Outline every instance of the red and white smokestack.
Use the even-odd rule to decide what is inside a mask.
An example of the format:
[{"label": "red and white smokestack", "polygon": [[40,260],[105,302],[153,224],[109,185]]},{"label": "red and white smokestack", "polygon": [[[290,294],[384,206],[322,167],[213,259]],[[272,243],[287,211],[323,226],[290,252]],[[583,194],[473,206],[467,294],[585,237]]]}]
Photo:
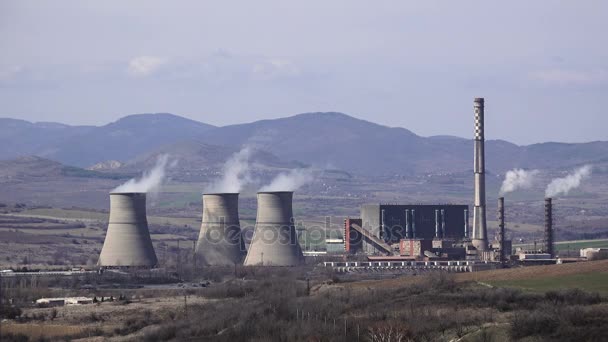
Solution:
[{"label": "red and white smokestack", "polygon": [[484,129],[484,98],[474,98],[474,105],[475,128],[474,149],[474,186],[475,188],[473,220],[473,229],[472,244],[479,250],[483,251],[488,249],[486,214],[485,179],[485,155],[484,146],[485,142]]}]

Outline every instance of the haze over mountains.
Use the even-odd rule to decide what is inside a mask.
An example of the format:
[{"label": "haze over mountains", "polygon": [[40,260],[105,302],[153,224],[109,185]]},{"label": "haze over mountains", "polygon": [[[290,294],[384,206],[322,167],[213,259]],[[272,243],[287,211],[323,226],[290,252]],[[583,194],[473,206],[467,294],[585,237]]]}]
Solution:
[{"label": "haze over mountains", "polygon": [[[299,165],[310,165],[322,168],[335,168],[358,174],[374,176],[393,174],[411,175],[432,172],[454,172],[470,170],[472,166],[472,139],[447,136],[421,137],[406,129],[387,127],[339,113],[307,113],[279,119],[218,127],[170,114],[145,114],[131,115],[104,126],[72,126],[56,123],[34,123],[13,119],[0,119],[0,159],[10,159],[22,156],[34,155],[58,161],[64,164],[86,168],[101,163],[97,168],[102,168],[106,165],[134,169],[162,152],[176,156],[182,165],[192,168],[204,168],[221,164],[233,153],[246,145],[258,150],[253,160],[274,167],[295,167]],[[492,172],[502,172],[515,167],[549,169],[567,168],[586,163],[598,164],[608,162],[608,142],[595,142],[575,144],[559,143],[548,143],[520,146],[504,141],[490,139],[487,143],[487,168]],[[118,161],[125,164],[111,163],[107,161]]]}]

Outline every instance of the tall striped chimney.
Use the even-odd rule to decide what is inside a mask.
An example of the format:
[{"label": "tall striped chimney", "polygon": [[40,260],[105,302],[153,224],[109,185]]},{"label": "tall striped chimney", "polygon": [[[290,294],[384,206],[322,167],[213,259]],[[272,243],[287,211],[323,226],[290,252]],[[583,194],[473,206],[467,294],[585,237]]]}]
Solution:
[{"label": "tall striped chimney", "polygon": [[472,245],[482,251],[489,249],[488,248],[486,217],[485,178],[485,155],[484,146],[485,142],[484,131],[484,98],[474,98],[474,105],[475,127],[474,150],[474,184],[475,190],[473,220],[473,228]]}]

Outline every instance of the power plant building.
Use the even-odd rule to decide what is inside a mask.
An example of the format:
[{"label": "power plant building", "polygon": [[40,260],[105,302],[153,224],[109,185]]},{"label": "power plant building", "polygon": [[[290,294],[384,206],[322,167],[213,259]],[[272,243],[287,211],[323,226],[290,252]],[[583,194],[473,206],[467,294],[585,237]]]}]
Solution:
[{"label": "power plant building", "polygon": [[[363,228],[377,238],[390,245],[399,243],[403,239],[418,239],[423,240],[444,239],[461,240],[465,238],[468,230],[468,205],[407,205],[385,204],[369,204],[361,206],[361,223]],[[368,243],[363,239],[363,252],[374,254],[379,251],[375,244]]]}]

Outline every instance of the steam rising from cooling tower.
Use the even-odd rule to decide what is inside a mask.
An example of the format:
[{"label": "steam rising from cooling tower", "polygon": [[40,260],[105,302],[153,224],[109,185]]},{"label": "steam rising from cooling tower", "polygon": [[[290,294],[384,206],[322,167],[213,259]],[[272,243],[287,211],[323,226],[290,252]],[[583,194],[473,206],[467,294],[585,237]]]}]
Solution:
[{"label": "steam rising from cooling tower", "polygon": [[258,207],[254,234],[244,264],[246,266],[254,266],[258,265],[271,266],[296,266],[303,263],[303,255],[297,239],[292,209],[292,204],[293,192],[281,191],[283,192],[259,192],[257,196],[258,202]]},{"label": "steam rising from cooling tower", "polygon": [[505,176],[505,180],[503,182],[500,190],[500,194],[503,195],[515,191],[519,189],[527,189],[531,188],[536,180],[536,176],[540,173],[538,170],[534,170],[528,171],[521,169],[514,169],[507,172]]},{"label": "steam rising from cooling tower", "polygon": [[312,182],[314,178],[313,173],[311,169],[294,169],[286,173],[282,173],[277,176],[272,180],[270,184],[265,186],[259,190],[263,192],[282,191],[294,191],[306,184]]},{"label": "steam rising from cooling tower", "polygon": [[474,184],[475,188],[473,220],[473,229],[472,244],[479,250],[488,250],[486,215],[486,203],[485,180],[485,156],[484,110],[484,98],[475,98],[474,103],[475,128],[474,151]]},{"label": "steam rising from cooling tower", "polygon": [[592,170],[592,165],[585,165],[565,177],[553,179],[546,189],[545,193],[545,197],[549,198],[558,196],[562,194],[566,195],[572,190],[579,187],[584,179],[590,177]]},{"label": "steam rising from cooling tower", "polygon": [[239,193],[245,185],[252,182],[249,162],[252,152],[251,148],[246,147],[234,154],[227,160],[222,169],[222,178],[211,184],[205,191],[207,193]]},{"label": "steam rising from cooling tower", "polygon": [[154,167],[150,170],[145,172],[140,179],[132,179],[112,190],[111,193],[144,193],[156,191],[160,186],[164,180],[166,175],[166,170],[169,159],[169,155],[160,155],[158,158]]},{"label": "steam rising from cooling tower", "polygon": [[157,263],[157,259],[149,232],[146,214],[146,193],[110,193],[110,212],[109,223],[103,247],[98,262],[98,266],[111,267],[125,266],[134,267],[154,267]]},{"label": "steam rising from cooling tower", "polygon": [[240,224],[238,212],[238,193],[220,193],[216,194],[203,194],[203,208],[202,223],[199,237],[195,252],[198,259],[206,266],[230,266],[235,264],[241,262],[243,254],[244,248],[242,244]]}]

